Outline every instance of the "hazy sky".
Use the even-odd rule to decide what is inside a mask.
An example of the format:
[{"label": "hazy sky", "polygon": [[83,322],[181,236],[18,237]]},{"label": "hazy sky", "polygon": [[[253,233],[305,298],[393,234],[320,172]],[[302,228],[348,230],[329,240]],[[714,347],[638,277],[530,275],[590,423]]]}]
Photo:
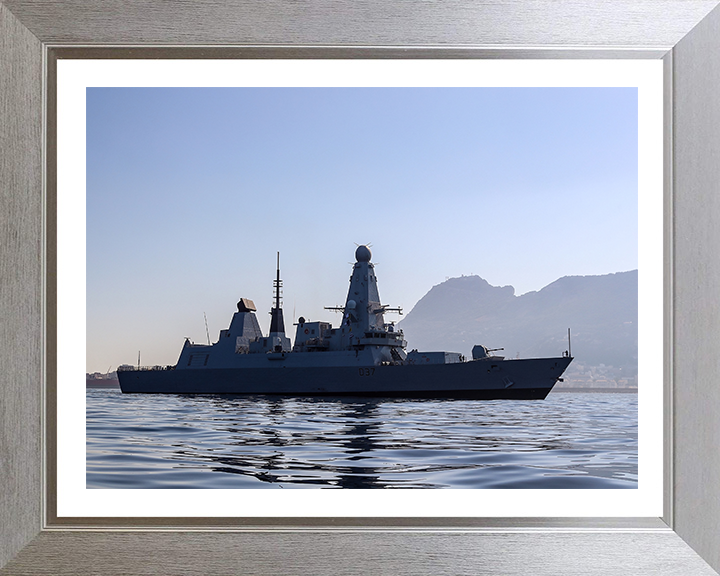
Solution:
[{"label": "hazy sky", "polygon": [[175,364],[185,337],[206,343],[205,312],[212,342],[227,327],[239,297],[254,299],[262,329],[268,330],[276,254],[280,251],[286,329],[292,338],[297,316],[337,323],[338,316],[322,307],[344,303],[356,244],[371,243],[382,302],[409,310],[428,290],[448,277],[477,274],[495,285],[513,285],[517,294],[539,289],[562,276],[613,273],[637,268],[638,160],[637,88],[267,88],[88,88],[87,93],[87,371],[106,371],[124,363],[135,364],[140,350],[143,364]]}]

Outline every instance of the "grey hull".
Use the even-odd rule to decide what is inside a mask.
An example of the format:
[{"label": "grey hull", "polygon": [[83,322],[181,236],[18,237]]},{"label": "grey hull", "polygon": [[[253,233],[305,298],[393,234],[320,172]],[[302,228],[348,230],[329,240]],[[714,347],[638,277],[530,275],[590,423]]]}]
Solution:
[{"label": "grey hull", "polygon": [[283,367],[210,369],[140,370],[123,371],[118,373],[122,393],[223,394],[309,396],[338,396],[418,398],[487,399],[544,399],[573,359],[568,357],[553,358],[473,361],[454,364],[317,367]]}]

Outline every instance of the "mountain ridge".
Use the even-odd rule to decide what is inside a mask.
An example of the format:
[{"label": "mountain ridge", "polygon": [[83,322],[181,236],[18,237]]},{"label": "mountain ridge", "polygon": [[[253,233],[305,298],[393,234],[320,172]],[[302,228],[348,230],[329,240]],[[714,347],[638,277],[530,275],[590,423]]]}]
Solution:
[{"label": "mountain ridge", "polygon": [[503,348],[507,357],[531,357],[560,355],[568,349],[567,330],[571,329],[573,354],[576,358],[568,372],[577,376],[579,380],[609,378],[614,381],[637,382],[637,311],[638,307],[637,270],[601,275],[575,275],[561,277],[541,289],[516,296],[513,286],[493,286],[479,276],[464,276],[450,279],[432,287],[397,326],[403,330],[409,349],[457,351],[469,356],[473,345],[482,344],[492,348]]}]

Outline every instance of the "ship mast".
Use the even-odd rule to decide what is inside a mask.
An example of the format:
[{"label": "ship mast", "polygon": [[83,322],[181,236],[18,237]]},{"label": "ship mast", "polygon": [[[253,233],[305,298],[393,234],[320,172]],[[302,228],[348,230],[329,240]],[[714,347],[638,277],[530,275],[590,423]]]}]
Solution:
[{"label": "ship mast", "polygon": [[276,279],[272,282],[275,290],[275,305],[271,310],[271,315],[270,336],[277,335],[284,335],[285,331],[284,326],[284,321],[280,301],[280,297],[282,282],[280,278],[279,257],[279,251],[277,254],[277,264]]}]

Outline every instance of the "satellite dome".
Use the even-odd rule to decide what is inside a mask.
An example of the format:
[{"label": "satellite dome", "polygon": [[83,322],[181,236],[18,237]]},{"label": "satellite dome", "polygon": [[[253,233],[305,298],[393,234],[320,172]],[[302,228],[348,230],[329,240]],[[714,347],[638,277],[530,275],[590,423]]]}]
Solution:
[{"label": "satellite dome", "polygon": [[357,262],[369,262],[371,258],[371,252],[368,247],[364,245],[360,245],[357,249],[355,254]]},{"label": "satellite dome", "polygon": [[353,300],[348,300],[346,306],[346,308],[350,310],[354,310],[356,306],[356,302]]}]

